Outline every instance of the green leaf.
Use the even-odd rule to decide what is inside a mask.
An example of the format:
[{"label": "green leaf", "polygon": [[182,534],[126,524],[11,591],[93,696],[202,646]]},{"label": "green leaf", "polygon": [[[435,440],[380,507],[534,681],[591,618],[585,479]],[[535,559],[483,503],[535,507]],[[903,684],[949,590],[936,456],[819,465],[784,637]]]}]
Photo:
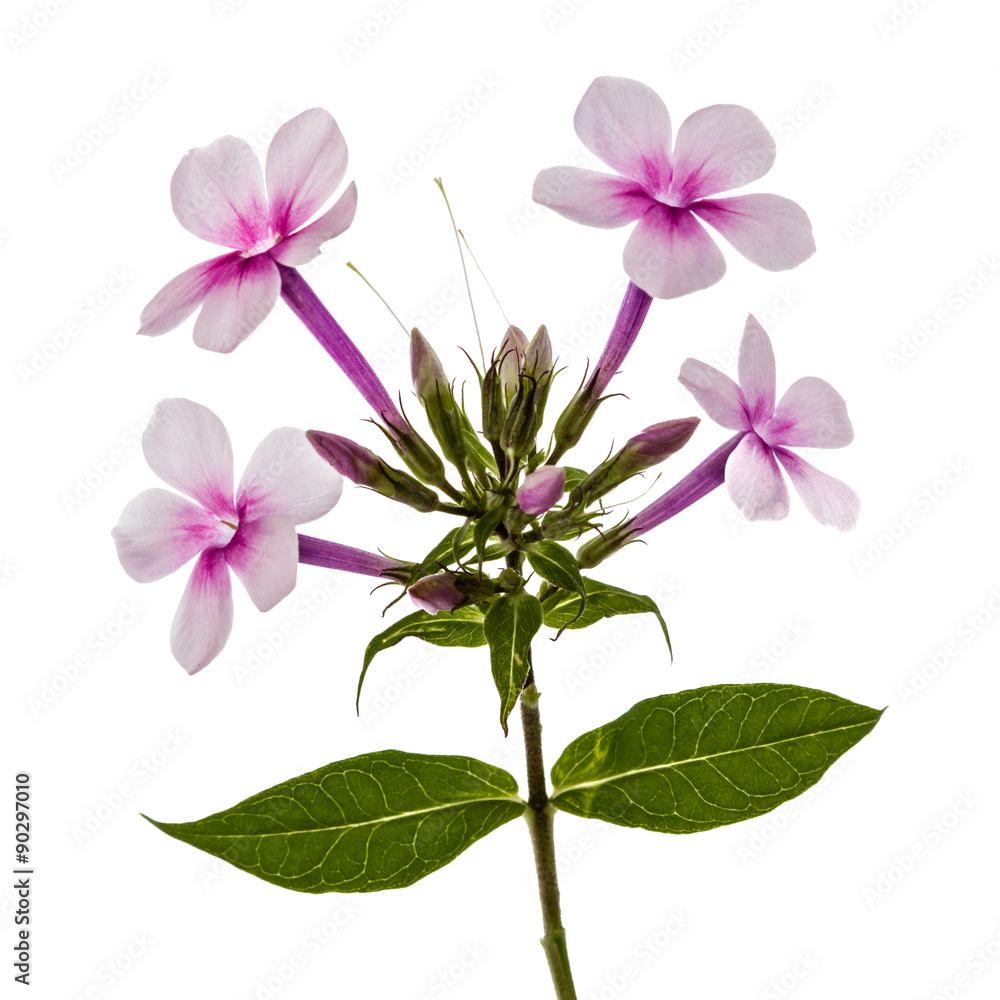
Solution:
[{"label": "green leaf", "polygon": [[150,822],[164,832],[273,884],[303,892],[363,892],[407,886],[451,861],[481,837],[522,814],[526,804],[518,798],[516,780],[504,770],[471,758],[456,756],[430,756],[387,750],[344,760],[283,782],[216,814],[189,823]]},{"label": "green leaf", "polygon": [[457,547],[459,559],[473,548],[473,540],[467,536],[468,524],[451,530],[445,536],[428,554],[423,561],[415,566],[411,575],[411,581],[415,582],[424,576],[433,574],[448,566],[454,557]]},{"label": "green leaf", "polygon": [[536,573],[550,583],[562,589],[571,591],[579,595],[579,603],[578,617],[582,616],[587,604],[587,593],[576,558],[569,550],[554,541],[546,539],[529,545],[526,550],[527,560]]},{"label": "green leaf", "polygon": [[501,701],[500,719],[505,735],[508,731],[507,720],[524,685],[530,664],[528,655],[531,641],[542,624],[542,608],[538,599],[522,590],[499,597],[490,607],[486,614],[483,628],[490,647],[491,667]]},{"label": "green leaf", "polygon": [[586,479],[589,473],[582,469],[567,466],[565,469],[565,491],[570,494],[573,489]]},{"label": "green leaf", "polygon": [[484,615],[476,606],[464,606],[450,612],[442,611],[433,614],[420,610],[405,617],[372,639],[366,649],[361,673],[359,679],[356,707],[359,707],[361,690],[369,666],[377,654],[397,644],[407,637],[415,637],[437,646],[474,648],[485,644],[487,640],[483,630]]},{"label": "green leaf", "polygon": [[463,412],[462,436],[466,446],[470,462],[486,473],[492,475],[495,479],[499,477],[496,461],[491,452],[486,448],[478,434],[469,422],[468,418]]},{"label": "green leaf", "polygon": [[625,614],[651,613],[657,617],[672,657],[672,648],[667,626],[657,605],[650,597],[637,594],[584,577],[583,581],[586,589],[587,603],[585,609],[581,609],[578,594],[562,590],[548,597],[543,603],[545,625],[559,629],[565,628],[574,629],[585,628],[602,619]]},{"label": "green leaf", "polygon": [[807,790],[844,753],[872,730],[882,713],[823,691],[796,686],[763,683],[746,685],[717,685],[640,701],[617,720],[581,736],[567,747],[552,769],[553,804],[564,811],[617,824],[668,833],[690,833],[757,817]]},{"label": "green leaf", "polygon": [[473,540],[481,563],[486,561],[487,544],[493,533],[502,521],[506,511],[505,507],[501,506],[487,511],[475,523],[472,530]]}]

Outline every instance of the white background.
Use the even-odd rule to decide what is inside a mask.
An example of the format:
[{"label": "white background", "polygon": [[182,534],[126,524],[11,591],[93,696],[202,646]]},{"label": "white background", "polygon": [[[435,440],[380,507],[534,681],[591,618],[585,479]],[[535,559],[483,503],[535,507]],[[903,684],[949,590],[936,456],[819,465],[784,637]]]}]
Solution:
[{"label": "white background", "polygon": [[[192,679],[170,657],[167,635],[186,574],[139,586],[121,572],[108,534],[128,499],[157,482],[137,449],[138,433],[159,398],[182,395],[212,407],[229,427],[240,467],[266,431],[285,424],[334,430],[378,446],[362,400],[282,304],[231,357],[196,350],[187,324],[158,340],[134,337],[141,308],[171,276],[218,251],[182,230],[169,209],[169,177],[184,151],[231,132],[263,149],[279,122],[317,104],[334,113],[348,141],[360,212],[307,277],[395,392],[409,388],[398,326],[344,262],[353,260],[408,322],[419,322],[455,376],[468,371],[455,343],[475,351],[468,306],[450,291],[462,272],[434,176],[443,174],[457,217],[511,320],[530,332],[545,321],[569,370],[558,390],[565,399],[602,345],[620,293],[623,231],[587,230],[531,206],[531,181],[541,167],[581,160],[571,115],[593,76],[613,73],[641,79],[663,95],[675,122],[711,103],[742,103],[771,125],[779,146],[775,168],[749,189],[791,196],[809,211],[819,250],[803,267],[779,275],[761,271],[725,247],[730,271],[713,289],[656,304],[615,388],[629,396],[606,404],[573,462],[589,464],[644,425],[699,411],[674,376],[687,355],[725,368],[750,310],[773,335],[780,391],[803,374],[824,377],[846,396],[857,434],[851,448],[809,458],[857,488],[865,506],[852,536],[817,526],[796,499],[785,523],[746,525],[720,490],[601,569],[600,577],[661,599],[677,657],[669,666],[653,619],[618,619],[537,649],[548,762],[573,738],[650,695],[718,681],[790,681],[889,708],[877,730],[807,797],[765,818],[694,837],[667,837],[558,817],[565,920],[581,998],[907,998],[995,997],[1000,984],[995,713],[1000,570],[996,567],[996,5],[971,0],[687,3],[527,0],[490,5],[454,1],[175,0],[167,5],[41,0],[4,6],[5,190],[0,216],[6,313],[1,396],[6,442],[2,576],[7,801],[17,770],[31,771],[34,797],[34,986],[43,998],[499,997],[549,995],[527,830],[512,823],[412,889],[368,896],[301,896],[253,879],[162,835],[138,816],[192,820],[323,763],[380,748],[476,755],[524,776],[518,724],[503,742],[485,650],[449,652],[408,641],[375,661],[357,719],[353,695],[365,641],[384,624],[369,581],[303,566],[294,595],[262,617],[239,590],[234,635],[218,661]],[[339,507],[306,531],[417,558],[450,526],[349,487]],[[729,434],[706,420],[686,451],[667,466],[656,496]],[[472,281],[488,351],[505,322],[479,276]],[[404,181],[390,177],[437,127],[446,137]],[[11,890],[1,890],[4,956],[12,954]],[[87,134],[105,118],[111,127],[85,156]]]}]

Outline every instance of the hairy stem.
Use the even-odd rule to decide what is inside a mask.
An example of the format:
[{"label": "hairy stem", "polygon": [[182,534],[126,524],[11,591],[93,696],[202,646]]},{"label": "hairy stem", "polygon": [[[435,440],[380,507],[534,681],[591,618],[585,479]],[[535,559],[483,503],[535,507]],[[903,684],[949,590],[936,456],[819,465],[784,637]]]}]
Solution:
[{"label": "hairy stem", "polygon": [[577,1000],[567,949],[565,932],[562,923],[553,831],[554,808],[548,799],[542,753],[540,714],[538,708],[539,694],[534,683],[533,667],[529,671],[520,699],[520,708],[526,751],[529,807],[525,814],[531,835],[545,933],[541,940],[558,1000]]}]

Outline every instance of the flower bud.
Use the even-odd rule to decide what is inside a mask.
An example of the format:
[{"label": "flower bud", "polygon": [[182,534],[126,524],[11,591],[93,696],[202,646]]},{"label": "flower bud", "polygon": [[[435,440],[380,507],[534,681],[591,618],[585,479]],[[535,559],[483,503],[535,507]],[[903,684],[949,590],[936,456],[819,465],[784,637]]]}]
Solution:
[{"label": "flower bud", "polygon": [[535,441],[540,422],[537,403],[541,392],[541,381],[527,375],[522,375],[519,386],[504,424],[500,440],[500,445],[510,458],[516,461],[530,454],[535,449]]},{"label": "flower bud", "polygon": [[499,444],[507,409],[504,386],[500,371],[500,362],[495,359],[487,370],[482,383],[482,431],[485,438],[492,444]]},{"label": "flower bud", "polygon": [[440,504],[438,496],[406,473],[388,466],[372,451],[346,438],[325,432],[311,430],[305,434],[317,453],[342,475],[360,485],[412,507],[422,512],[437,510]]},{"label": "flower bud", "polygon": [[525,477],[523,484],[516,494],[517,503],[521,510],[530,516],[537,516],[550,509],[561,498],[565,491],[565,469],[561,467],[545,466]]},{"label": "flower bud", "polygon": [[512,325],[506,332],[496,356],[496,362],[499,367],[499,376],[504,388],[505,401],[508,406],[516,394],[519,383],[521,367],[528,345],[527,338],[520,329]]},{"label": "flower bud", "polygon": [[633,534],[629,529],[631,521],[599,534],[578,549],[576,555],[577,562],[581,570],[595,567],[630,542]]},{"label": "flower bud", "polygon": [[654,466],[681,449],[688,441],[700,422],[699,418],[692,417],[664,421],[651,426],[629,439],[621,450],[593,471],[579,486],[579,494],[582,503],[589,504],[633,476]]},{"label": "flower bud", "polygon": [[380,427],[396,451],[415,475],[425,482],[435,486],[441,487],[447,483],[444,464],[439,456],[430,446],[407,422],[400,426],[389,423],[389,430]]},{"label": "flower bud", "polygon": [[411,371],[414,387],[425,408],[430,425],[447,459],[459,469],[464,468],[466,447],[462,431],[462,422],[451,387],[440,361],[430,344],[417,328],[411,330]]},{"label": "flower bud", "polygon": [[524,367],[524,372],[537,378],[553,369],[553,355],[551,343],[545,325],[541,325],[525,350]]},{"label": "flower bud", "polygon": [[422,578],[409,588],[408,592],[413,603],[429,614],[435,614],[441,611],[451,611],[469,602],[469,597],[460,591],[455,583],[456,578],[454,574],[442,573]]},{"label": "flower bud", "polygon": [[557,420],[553,433],[553,438],[555,447],[552,454],[556,459],[578,443],[602,400],[596,386],[596,375],[579,389]]}]

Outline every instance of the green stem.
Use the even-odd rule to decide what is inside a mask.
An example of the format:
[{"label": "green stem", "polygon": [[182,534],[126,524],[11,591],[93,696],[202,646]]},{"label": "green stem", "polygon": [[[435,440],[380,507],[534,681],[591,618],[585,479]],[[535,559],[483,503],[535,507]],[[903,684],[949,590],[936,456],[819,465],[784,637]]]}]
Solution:
[{"label": "green stem", "polygon": [[577,1000],[567,949],[565,932],[562,923],[553,831],[554,808],[548,799],[542,753],[540,714],[538,708],[539,694],[534,684],[533,667],[529,671],[520,699],[520,708],[526,751],[528,790],[528,808],[525,813],[531,836],[545,933],[541,940],[558,1000]]}]

